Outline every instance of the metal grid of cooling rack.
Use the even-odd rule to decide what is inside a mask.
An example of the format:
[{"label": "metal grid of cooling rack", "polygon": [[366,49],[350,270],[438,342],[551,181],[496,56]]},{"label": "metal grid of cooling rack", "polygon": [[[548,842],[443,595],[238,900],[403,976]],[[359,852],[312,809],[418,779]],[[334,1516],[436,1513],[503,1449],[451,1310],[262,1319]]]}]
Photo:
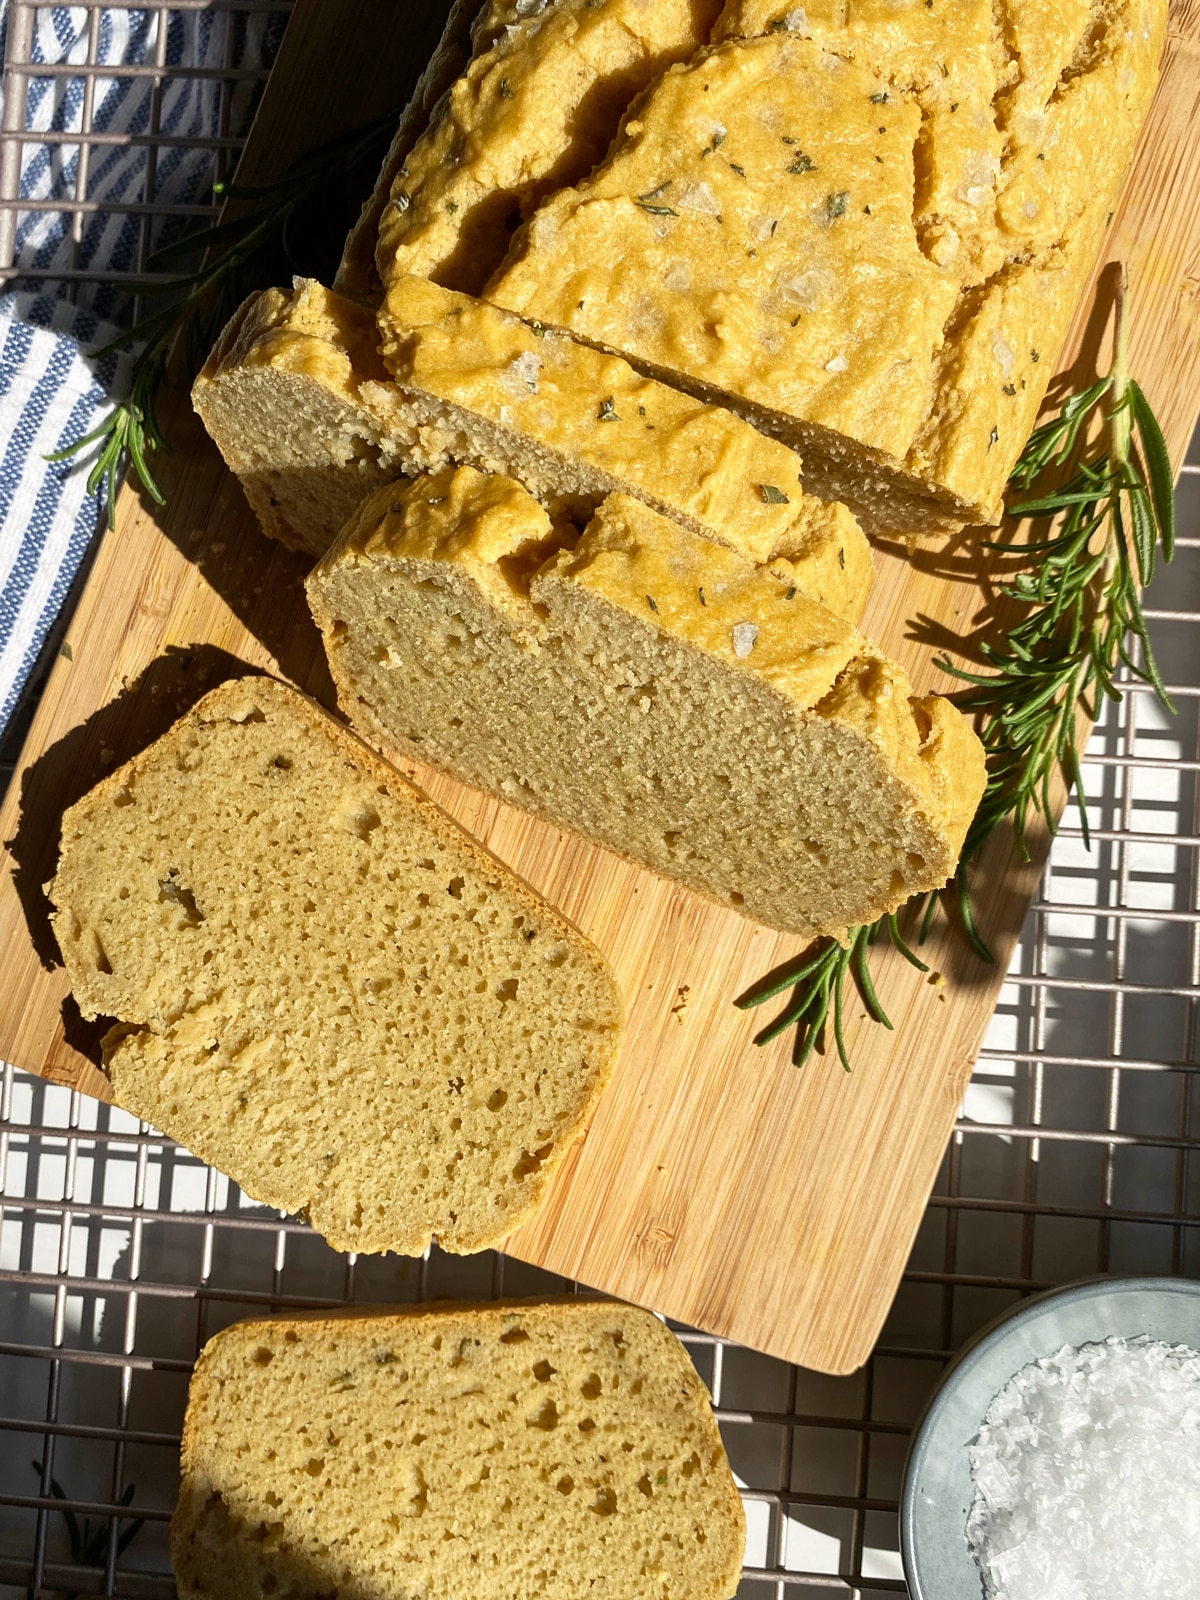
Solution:
[{"label": "metal grid of cooling rack", "polygon": [[[709,1387],[746,1505],[750,1540],[740,1600],[872,1600],[902,1592],[895,1508],[910,1428],[949,1356],[981,1325],[1027,1292],[1094,1272],[1200,1274],[1200,1121],[1198,1011],[1200,996],[1200,449],[1195,445],[1180,488],[1181,553],[1148,597],[1156,646],[1180,713],[1172,720],[1136,688],[1094,734],[1085,771],[1093,849],[1068,817],[1034,906],[891,1316],[871,1362],[851,1378],[828,1378],[686,1329],[680,1331]],[[125,1114],[5,1067],[0,1084],[0,1600],[37,1593],[173,1596],[166,1545],[187,1379],[198,1347],[228,1321],[265,1309],[558,1291],[563,1281],[494,1254],[461,1260],[434,1251],[422,1262],[338,1256],[307,1228],[248,1201],[233,1184]],[[0,170],[0,279],[6,279],[24,203],[15,201],[20,146],[47,138],[24,120],[31,30],[44,6],[12,4]],[[136,270],[144,266],[152,228],[209,212],[202,203],[173,208],[155,193],[165,54],[159,49],[142,141],[148,152]],[[75,298],[95,283],[77,256],[90,201],[86,161],[64,203],[72,256],[41,278]],[[286,0],[181,0],[139,8],[138,16],[202,12],[285,12]],[[228,110],[248,79],[231,71],[209,160],[223,176],[241,143]],[[119,10],[88,0],[88,63],[97,68],[100,12]],[[86,119],[55,139],[81,146]]]}]

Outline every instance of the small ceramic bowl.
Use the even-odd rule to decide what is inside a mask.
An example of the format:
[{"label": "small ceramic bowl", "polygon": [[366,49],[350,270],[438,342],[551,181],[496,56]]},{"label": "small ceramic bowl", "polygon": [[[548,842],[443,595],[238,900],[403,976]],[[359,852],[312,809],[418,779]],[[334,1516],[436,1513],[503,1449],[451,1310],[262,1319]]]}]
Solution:
[{"label": "small ceramic bowl", "polygon": [[1174,1278],[1103,1278],[1056,1289],[1019,1304],[979,1334],[948,1369],[916,1431],[906,1467],[900,1507],[901,1557],[912,1600],[982,1600],[982,1578],[967,1542],[965,1528],[973,1491],[967,1454],[995,1394],[1023,1367],[1066,1346],[1139,1335],[1200,1349],[1200,1282]]}]

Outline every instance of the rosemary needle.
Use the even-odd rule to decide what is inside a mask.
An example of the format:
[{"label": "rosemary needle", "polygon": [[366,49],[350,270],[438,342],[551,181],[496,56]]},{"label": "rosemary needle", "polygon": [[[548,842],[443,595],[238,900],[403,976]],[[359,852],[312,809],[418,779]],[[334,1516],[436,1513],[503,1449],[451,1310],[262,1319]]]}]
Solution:
[{"label": "rosemary needle", "polygon": [[[1057,772],[1075,789],[1084,841],[1090,844],[1079,747],[1079,713],[1094,723],[1104,699],[1120,700],[1119,671],[1151,687],[1167,711],[1174,711],[1154,656],[1139,596],[1160,559],[1172,560],[1175,540],[1173,479],[1166,442],[1143,391],[1129,376],[1125,274],[1122,268],[1115,298],[1113,363],[1109,375],[1066,399],[1056,416],[1034,429],[1010,477],[1011,517],[1047,525],[1045,535],[1026,542],[990,542],[985,549],[1022,556],[1030,564],[999,592],[1027,610],[1001,642],[980,646],[990,671],[975,673],[941,656],[935,664],[967,686],[953,697],[962,708],[975,713],[988,768],[984,793],[966,838],[958,871],[946,894],[958,905],[964,936],[981,960],[994,961],[976,923],[967,869],[998,826],[1009,821],[1021,859],[1029,860],[1025,837],[1032,814],[1039,814],[1053,832],[1052,785]],[[761,1045],[794,1024],[798,1065],[824,1044],[823,1029],[833,1003],[835,1044],[844,1068],[850,1068],[843,1033],[843,992],[847,974],[853,978],[873,1020],[891,1027],[874,990],[866,954],[880,933],[921,970],[927,970],[901,938],[894,913],[873,924],[848,930],[843,944],[823,938],[799,959],[737,999],[738,1006],[755,1006],[791,987],[793,996],[784,1012],[755,1037]],[[926,899],[919,939],[928,934],[940,896]],[[1100,444],[1086,454],[1088,436],[1102,425]],[[1046,479],[1059,480],[1066,479],[1036,493]]]}]

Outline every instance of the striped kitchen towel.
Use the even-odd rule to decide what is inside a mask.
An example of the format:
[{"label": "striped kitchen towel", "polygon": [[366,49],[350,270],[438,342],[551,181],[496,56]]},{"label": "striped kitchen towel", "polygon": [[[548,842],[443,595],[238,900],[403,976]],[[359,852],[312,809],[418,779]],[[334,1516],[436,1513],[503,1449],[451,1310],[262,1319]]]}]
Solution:
[{"label": "striped kitchen towel", "polygon": [[[129,363],[89,358],[130,322],[133,301],[103,274],[136,271],[148,251],[169,243],[187,223],[178,217],[158,217],[149,241],[132,206],[176,207],[203,202],[214,175],[207,139],[245,134],[262,84],[253,77],[222,85],[222,70],[270,67],[287,17],[279,9],[154,11],[127,6],[16,7],[0,0],[0,46],[6,62],[80,66],[79,75],[6,72],[4,123],[45,137],[19,145],[19,197],[49,207],[18,211],[10,260],[31,275],[10,283],[0,307],[0,734],[34,682],[65,599],[99,525],[100,507],[86,492],[86,469],[45,459],[94,430],[110,409]],[[89,129],[133,141],[91,143],[69,137]],[[162,65],[164,77],[132,76],[122,69],[151,63]],[[74,214],[53,206],[74,203],[78,184],[87,208]]]}]

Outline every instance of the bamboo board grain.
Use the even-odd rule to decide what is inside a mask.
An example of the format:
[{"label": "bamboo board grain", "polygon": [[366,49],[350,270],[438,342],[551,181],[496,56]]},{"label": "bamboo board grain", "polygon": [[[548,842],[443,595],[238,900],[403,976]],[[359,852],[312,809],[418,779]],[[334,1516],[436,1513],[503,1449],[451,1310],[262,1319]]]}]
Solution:
[{"label": "bamboo board grain", "polygon": [[[856,1070],[849,1076],[827,1058],[796,1074],[784,1039],[761,1051],[751,1041],[760,1020],[734,1010],[730,999],[798,948],[798,941],[758,927],[440,775],[401,763],[431,795],[586,930],[612,959],[630,1008],[628,1044],[587,1138],[572,1153],[538,1218],[512,1236],[507,1248],[524,1259],[754,1347],[825,1371],[848,1372],[866,1360],[894,1295],[1038,875],[1046,838],[1034,839],[1034,863],[1021,865],[1005,839],[994,840],[977,873],[980,922],[1000,961],[988,969],[968,954],[957,930],[939,933],[925,952],[939,980],[931,982],[895,957],[879,957],[879,993],[896,1026],[891,1034],[855,1015],[848,1032]],[[333,703],[319,643],[302,601],[303,560],[261,538],[240,494],[179,396],[166,417],[176,450],[161,474],[169,505],[161,512],[126,487],[115,531],[104,538],[68,633],[73,658],[57,661],[0,820],[5,856],[0,877],[0,1054],[20,1066],[103,1096],[95,1027],[83,1024],[67,993],[40,886],[54,873],[58,818],[64,806],[165,727],[209,685],[248,666],[272,671]],[[1178,464],[1200,405],[1200,10],[1193,0],[1174,7],[1162,82],[1109,241],[1109,258],[1130,263],[1132,366],[1160,416]],[[294,151],[308,92],[303,75],[320,59],[322,137],[363,118],[361,66],[400,48],[378,4],[368,31],[359,3],[300,0],[247,157],[265,171]],[[941,687],[930,662],[943,633],[962,643],[981,625],[1004,625],[991,596],[996,575],[969,542],[945,551],[878,551],[879,579],[864,627],[908,666],[918,691]],[[1072,379],[1081,379],[1104,358],[1112,273],[1098,268],[1095,310],[1080,315],[1068,349]]]}]

